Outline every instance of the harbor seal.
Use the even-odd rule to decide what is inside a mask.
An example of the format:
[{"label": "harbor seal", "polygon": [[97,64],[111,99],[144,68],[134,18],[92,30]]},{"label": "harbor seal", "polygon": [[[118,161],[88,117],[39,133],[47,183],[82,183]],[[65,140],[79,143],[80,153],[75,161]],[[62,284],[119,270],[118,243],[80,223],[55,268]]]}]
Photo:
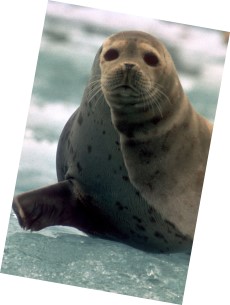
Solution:
[{"label": "harbor seal", "polygon": [[81,104],[64,127],[58,143],[56,164],[58,183],[43,188],[18,195],[14,198],[13,207],[21,226],[26,229],[39,230],[48,226],[59,225],[73,226],[91,235],[117,240],[149,251],[172,252],[191,251],[212,131],[212,124],[194,110],[183,90],[171,57],[163,44],[156,38],[146,33],[137,31],[128,31],[113,35],[106,39],[95,58],[89,83],[85,90]]}]

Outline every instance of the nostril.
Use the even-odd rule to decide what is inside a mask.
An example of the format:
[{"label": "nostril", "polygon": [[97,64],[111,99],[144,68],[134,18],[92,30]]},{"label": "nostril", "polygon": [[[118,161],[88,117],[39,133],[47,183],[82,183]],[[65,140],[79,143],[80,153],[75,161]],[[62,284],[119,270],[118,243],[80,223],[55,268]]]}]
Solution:
[{"label": "nostril", "polygon": [[126,63],[125,62],[125,67],[127,70],[131,70],[135,65],[134,64]]}]

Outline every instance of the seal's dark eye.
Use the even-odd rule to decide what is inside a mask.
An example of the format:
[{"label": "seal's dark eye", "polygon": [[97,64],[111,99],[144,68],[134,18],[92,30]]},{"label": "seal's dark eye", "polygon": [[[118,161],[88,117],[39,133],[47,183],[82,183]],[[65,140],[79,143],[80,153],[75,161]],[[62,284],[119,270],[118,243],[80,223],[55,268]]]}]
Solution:
[{"label": "seal's dark eye", "polygon": [[158,65],[159,64],[159,60],[157,56],[154,53],[148,52],[149,53],[145,53],[143,57],[144,60],[146,64],[153,67]]},{"label": "seal's dark eye", "polygon": [[109,49],[104,55],[105,60],[107,61],[111,61],[117,59],[119,56],[119,52],[115,49]]}]

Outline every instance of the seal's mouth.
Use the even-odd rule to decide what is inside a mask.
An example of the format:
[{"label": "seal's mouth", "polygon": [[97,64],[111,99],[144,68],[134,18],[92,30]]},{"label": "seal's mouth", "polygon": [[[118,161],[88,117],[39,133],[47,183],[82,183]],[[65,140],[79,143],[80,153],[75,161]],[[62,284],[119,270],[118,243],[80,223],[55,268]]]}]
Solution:
[{"label": "seal's mouth", "polygon": [[139,95],[138,91],[134,87],[127,85],[121,85],[114,89],[114,94],[115,92],[118,96],[127,97],[135,97],[139,96]]}]

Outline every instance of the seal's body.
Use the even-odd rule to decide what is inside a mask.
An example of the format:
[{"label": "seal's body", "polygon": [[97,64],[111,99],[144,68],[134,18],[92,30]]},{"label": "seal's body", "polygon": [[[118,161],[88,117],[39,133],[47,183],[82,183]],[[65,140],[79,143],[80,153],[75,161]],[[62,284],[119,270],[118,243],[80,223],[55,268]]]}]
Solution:
[{"label": "seal's body", "polygon": [[86,89],[80,106],[67,123],[60,137],[57,153],[57,174],[59,183],[48,187],[20,195],[15,198],[13,206],[21,225],[28,229],[37,230],[52,225],[68,225],[76,227],[87,233],[107,238],[113,238],[147,250],[158,251],[190,251],[192,244],[211,137],[211,124],[195,112],[184,93],[171,58],[164,46],[156,39],[144,32],[122,32],[108,38],[96,55],[89,84]]}]

